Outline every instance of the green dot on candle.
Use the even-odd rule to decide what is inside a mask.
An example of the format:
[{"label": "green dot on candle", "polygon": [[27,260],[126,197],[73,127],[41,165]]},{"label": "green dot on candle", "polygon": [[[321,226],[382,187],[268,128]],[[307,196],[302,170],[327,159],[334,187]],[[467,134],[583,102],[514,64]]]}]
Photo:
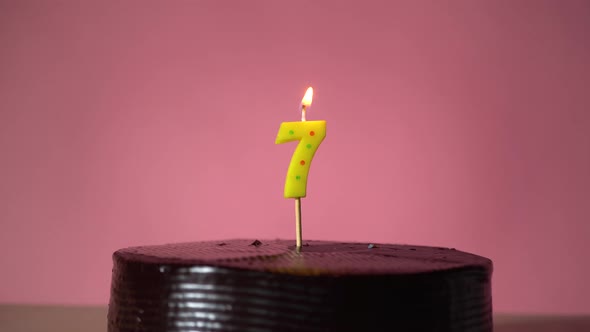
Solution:
[{"label": "green dot on candle", "polygon": [[289,134],[292,135],[294,134],[294,131],[293,130],[289,130]]},{"label": "green dot on candle", "polygon": [[312,145],[311,144],[307,144],[306,147],[307,149],[311,149]]},{"label": "green dot on candle", "polygon": [[297,175],[296,174],[296,178],[295,176],[296,180],[300,180],[301,178],[301,176]]}]

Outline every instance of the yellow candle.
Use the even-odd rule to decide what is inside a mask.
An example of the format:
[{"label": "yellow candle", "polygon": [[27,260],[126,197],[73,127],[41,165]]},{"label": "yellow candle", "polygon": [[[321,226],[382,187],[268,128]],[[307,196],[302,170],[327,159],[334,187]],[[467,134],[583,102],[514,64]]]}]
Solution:
[{"label": "yellow candle", "polygon": [[307,180],[311,163],[316,151],[326,135],[326,121],[306,121],[305,117],[306,109],[311,105],[313,90],[310,86],[302,101],[302,121],[294,122],[285,122],[281,124],[275,143],[278,144],[300,140],[291,159],[287,173],[284,190],[284,198],[299,198],[306,197]]}]

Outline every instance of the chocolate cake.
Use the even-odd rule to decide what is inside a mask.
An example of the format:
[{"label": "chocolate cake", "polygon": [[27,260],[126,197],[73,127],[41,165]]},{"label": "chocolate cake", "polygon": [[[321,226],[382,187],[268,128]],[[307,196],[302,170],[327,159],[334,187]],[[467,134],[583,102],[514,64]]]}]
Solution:
[{"label": "chocolate cake", "polygon": [[309,241],[299,250],[295,250],[294,241],[233,240],[225,241],[185,243],[127,248],[115,252],[108,320],[108,332],[137,331],[238,331],[242,332],[329,331],[492,331],[491,273],[493,264],[489,259],[453,249],[422,246]]}]

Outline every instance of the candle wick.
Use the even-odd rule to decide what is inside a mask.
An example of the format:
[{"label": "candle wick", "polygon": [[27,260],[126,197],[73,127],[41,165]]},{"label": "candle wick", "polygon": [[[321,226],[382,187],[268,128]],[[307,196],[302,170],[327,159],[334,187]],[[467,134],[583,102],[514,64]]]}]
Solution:
[{"label": "candle wick", "polygon": [[301,107],[301,121],[304,122],[306,121],[306,107],[307,106],[303,105]]}]

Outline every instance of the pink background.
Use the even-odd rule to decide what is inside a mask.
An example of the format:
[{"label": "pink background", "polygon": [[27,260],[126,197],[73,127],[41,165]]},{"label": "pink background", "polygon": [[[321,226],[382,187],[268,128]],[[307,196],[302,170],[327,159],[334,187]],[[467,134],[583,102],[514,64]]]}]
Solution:
[{"label": "pink background", "polygon": [[53,1],[0,1],[0,262],[0,303],[107,304],[113,251],[124,246],[244,237],[259,238],[294,238],[293,202],[282,198],[284,176],[295,144],[275,146],[274,141],[280,122],[298,120],[298,104],[308,84],[316,87],[316,98],[307,118],[328,120],[328,134],[311,167],[308,197],[303,201],[304,237],[310,239],[407,243],[454,247],[492,258],[495,264],[493,287],[496,312],[590,313],[590,251],[586,242],[590,237],[590,1],[410,1],[404,2],[270,1],[127,1],[104,3]]}]

